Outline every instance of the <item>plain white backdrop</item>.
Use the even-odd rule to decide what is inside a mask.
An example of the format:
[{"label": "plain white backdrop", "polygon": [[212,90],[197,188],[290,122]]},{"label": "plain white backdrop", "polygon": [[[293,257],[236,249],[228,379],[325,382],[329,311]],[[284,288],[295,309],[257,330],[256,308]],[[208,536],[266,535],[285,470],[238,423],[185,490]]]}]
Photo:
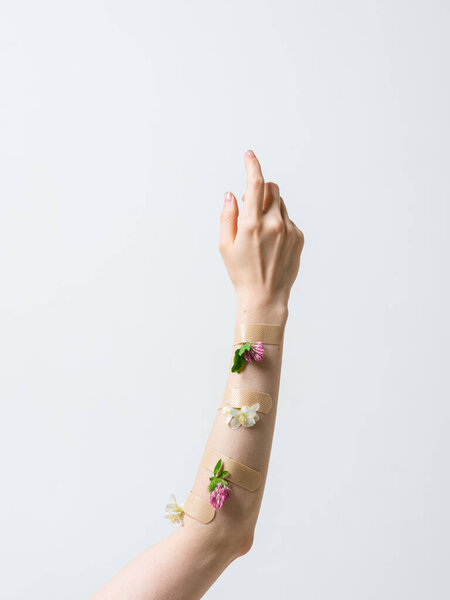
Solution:
[{"label": "plain white backdrop", "polygon": [[306,234],[300,274],[291,294],[277,424],[266,490],[252,552],[232,564],[206,596],[212,600],[248,597],[317,600],[443,600],[449,597],[448,561],[450,552],[449,209],[450,6],[444,1],[194,1],[27,2],[2,0],[0,11],[0,200],[1,600],[76,600],[88,597],[137,553],[173,531],[162,513],[172,491],[182,503],[190,489],[225,383],[234,326],[234,293],[218,251],[218,223],[224,192],[232,190],[240,200],[244,187],[243,153],[251,147],[260,159],[267,180],[278,182],[291,217]]}]

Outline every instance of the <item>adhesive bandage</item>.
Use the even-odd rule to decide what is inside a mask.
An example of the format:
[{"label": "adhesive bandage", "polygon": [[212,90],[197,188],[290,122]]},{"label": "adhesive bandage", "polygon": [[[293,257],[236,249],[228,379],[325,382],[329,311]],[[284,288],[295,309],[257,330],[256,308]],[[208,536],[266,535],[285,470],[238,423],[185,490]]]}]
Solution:
[{"label": "adhesive bandage", "polygon": [[219,405],[219,409],[224,407],[227,401],[234,408],[239,409],[245,406],[251,406],[254,404],[259,403],[260,407],[257,411],[265,414],[269,413],[272,407],[272,398],[270,394],[249,389],[233,388],[226,390]]},{"label": "adhesive bandage", "polygon": [[237,324],[235,330],[234,345],[238,345],[247,342],[253,343],[256,342],[260,342],[263,344],[272,344],[277,345],[281,343],[284,331],[284,327],[280,325],[268,324]]},{"label": "adhesive bandage", "polygon": [[214,518],[216,512],[210,503],[202,499],[191,491],[190,492],[183,506],[183,511],[188,515],[204,524],[211,522]]},{"label": "adhesive bandage", "polygon": [[210,447],[207,447],[204,453],[201,461],[201,465],[208,470],[213,472],[216,464],[219,460],[222,460],[224,468],[229,472],[227,479],[231,482],[250,491],[256,491],[261,483],[261,473],[258,471],[240,463]]}]

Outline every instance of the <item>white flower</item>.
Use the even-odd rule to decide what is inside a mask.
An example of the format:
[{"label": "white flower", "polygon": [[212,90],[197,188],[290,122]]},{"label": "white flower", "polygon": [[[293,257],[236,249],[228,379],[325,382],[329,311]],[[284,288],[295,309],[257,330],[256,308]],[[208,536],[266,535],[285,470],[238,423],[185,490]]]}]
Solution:
[{"label": "white flower", "polygon": [[169,518],[174,525],[178,523],[183,524],[183,517],[184,513],[183,509],[183,505],[178,505],[174,494],[171,494],[170,498],[170,502],[166,505],[166,509],[165,518]]},{"label": "white flower", "polygon": [[260,403],[256,403],[250,407],[248,406],[243,406],[231,419],[230,425],[232,429],[236,429],[240,426],[247,427],[252,427],[259,420],[259,416],[256,411],[260,408]]},{"label": "white flower", "polygon": [[239,414],[239,410],[234,409],[229,402],[225,402],[225,405],[222,410],[222,414],[226,415],[227,417],[226,424],[230,423],[231,419],[235,416]]}]

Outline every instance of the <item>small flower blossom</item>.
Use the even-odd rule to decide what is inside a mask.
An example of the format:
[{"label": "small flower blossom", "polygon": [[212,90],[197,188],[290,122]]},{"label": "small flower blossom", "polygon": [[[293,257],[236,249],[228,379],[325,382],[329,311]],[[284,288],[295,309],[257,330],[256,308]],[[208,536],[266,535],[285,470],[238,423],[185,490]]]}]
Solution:
[{"label": "small flower blossom", "polygon": [[226,423],[228,424],[234,416],[238,414],[239,411],[233,408],[229,402],[225,402],[225,405],[222,410],[222,414],[226,415],[227,416]]},{"label": "small flower blossom", "polygon": [[167,518],[174,524],[183,524],[183,518],[184,512],[182,506],[184,505],[178,505],[174,494],[171,494],[170,501],[166,506],[165,518]]},{"label": "small flower blossom", "polygon": [[250,407],[245,405],[238,411],[236,415],[232,416],[230,423],[231,429],[238,429],[241,425],[246,428],[254,426],[259,419],[258,411],[260,407],[260,403],[256,403]]},{"label": "small flower blossom", "polygon": [[235,350],[231,372],[236,373],[240,373],[247,364],[253,361],[257,361],[259,362],[263,359],[264,353],[264,345],[259,341],[254,343],[246,342],[242,342],[239,348]]},{"label": "small flower blossom", "polygon": [[244,359],[248,362],[252,362],[254,360],[259,362],[262,361],[264,354],[264,347],[262,342],[256,342],[251,345],[250,350],[245,351],[243,355]]},{"label": "small flower blossom", "polygon": [[209,499],[210,503],[216,511],[220,509],[223,505],[225,501],[229,496],[231,492],[231,488],[230,485],[225,485],[219,482],[216,487],[210,493]]}]

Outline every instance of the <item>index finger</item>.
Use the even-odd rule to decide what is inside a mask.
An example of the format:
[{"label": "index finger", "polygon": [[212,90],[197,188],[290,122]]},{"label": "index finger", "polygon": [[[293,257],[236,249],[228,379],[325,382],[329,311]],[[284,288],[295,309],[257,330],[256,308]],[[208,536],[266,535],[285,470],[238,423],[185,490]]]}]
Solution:
[{"label": "index finger", "polygon": [[242,213],[253,217],[262,215],[263,202],[264,198],[264,180],[259,162],[252,150],[248,150],[245,154],[245,165],[247,177],[247,182],[245,194],[245,200]]}]

